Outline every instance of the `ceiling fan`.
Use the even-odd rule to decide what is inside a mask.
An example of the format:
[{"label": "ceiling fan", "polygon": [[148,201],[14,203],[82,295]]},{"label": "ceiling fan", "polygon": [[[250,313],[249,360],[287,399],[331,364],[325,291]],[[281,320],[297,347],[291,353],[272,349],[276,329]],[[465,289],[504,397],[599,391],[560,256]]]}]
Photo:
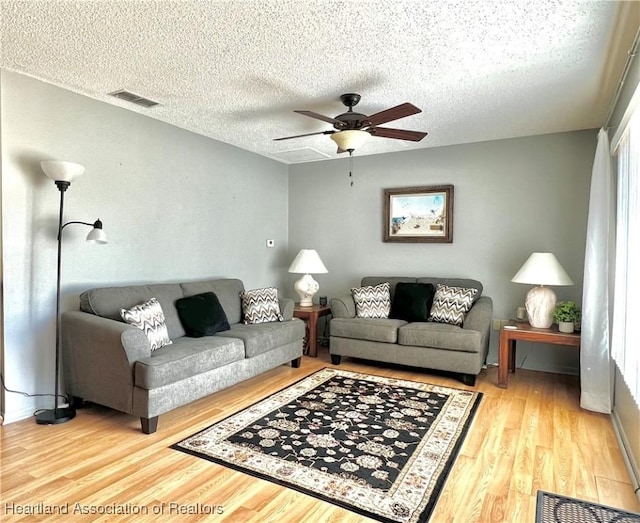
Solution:
[{"label": "ceiling fan", "polygon": [[274,141],[285,140],[315,135],[328,135],[338,146],[338,153],[347,152],[351,155],[355,149],[361,146],[369,136],[397,139],[418,142],[428,134],[425,132],[414,131],[377,126],[415,114],[420,113],[421,109],[409,103],[404,103],[369,116],[353,111],[353,107],[360,101],[361,95],[354,93],[348,93],[340,96],[342,103],[348,107],[348,111],[332,118],[311,111],[301,110],[295,110],[294,112],[332,124],[335,129],[274,139]]}]

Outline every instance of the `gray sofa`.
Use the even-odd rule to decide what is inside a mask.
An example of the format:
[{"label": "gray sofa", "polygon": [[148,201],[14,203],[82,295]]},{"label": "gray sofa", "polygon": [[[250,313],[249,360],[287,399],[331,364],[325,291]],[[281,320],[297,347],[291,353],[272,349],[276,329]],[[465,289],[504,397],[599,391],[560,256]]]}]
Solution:
[{"label": "gray sofa", "polygon": [[[298,368],[303,351],[304,322],[293,317],[294,300],[280,298],[279,303],[283,321],[246,325],[241,322],[242,311],[240,293],[245,290],[242,281],[235,279],[99,288],[84,292],[80,297],[80,310],[62,314],[62,340],[63,362],[66,390],[72,404],[77,406],[86,400],[140,417],[143,432],[149,434],[156,431],[159,415],[288,362]],[[198,338],[187,338],[174,304],[177,299],[214,291],[228,319],[230,330]],[[120,308],[130,308],[153,297],[157,299],[162,307],[171,343],[152,352],[144,331],[121,321]]]},{"label": "gray sofa", "polygon": [[482,295],[482,283],[471,279],[453,279],[422,277],[363,277],[361,286],[370,286],[389,281],[392,300],[398,282],[441,284],[478,289],[478,296],[466,316],[462,326],[430,322],[408,322],[400,319],[378,318],[356,318],[356,306],[351,294],[329,300],[332,314],[330,324],[330,353],[333,364],[340,364],[342,355],[370,360],[452,372],[457,374],[465,384],[474,385],[487,357],[492,316],[492,299]]}]

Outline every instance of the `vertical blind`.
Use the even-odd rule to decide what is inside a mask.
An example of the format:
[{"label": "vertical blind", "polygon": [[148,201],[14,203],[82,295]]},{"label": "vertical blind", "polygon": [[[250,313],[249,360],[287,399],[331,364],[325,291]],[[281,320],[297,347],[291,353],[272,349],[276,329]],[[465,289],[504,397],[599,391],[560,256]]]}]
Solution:
[{"label": "vertical blind", "polygon": [[618,155],[616,239],[616,250],[613,323],[612,330],[612,354],[636,403],[640,408],[640,331],[636,323],[640,318],[640,147],[640,110],[636,110],[631,117],[617,148]]}]

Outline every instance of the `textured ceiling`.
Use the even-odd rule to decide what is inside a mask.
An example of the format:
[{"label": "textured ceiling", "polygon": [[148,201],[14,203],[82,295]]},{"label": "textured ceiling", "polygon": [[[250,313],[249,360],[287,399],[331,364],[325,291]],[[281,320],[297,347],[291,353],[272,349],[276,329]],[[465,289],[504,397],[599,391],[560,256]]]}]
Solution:
[{"label": "textured ceiling", "polygon": [[[312,110],[332,117],[344,111],[338,95],[351,91],[363,95],[357,111],[369,114],[409,101],[424,111],[387,125],[430,133],[419,143],[373,137],[355,154],[362,155],[598,127],[604,124],[622,68],[610,65],[621,2],[549,0],[416,0],[309,1],[305,0],[223,1],[0,1],[2,32],[0,66],[287,163],[336,157],[336,145],[325,135],[275,142],[273,138],[332,129],[330,124],[293,113],[294,109]],[[147,110],[107,95],[123,88],[161,103]]]}]

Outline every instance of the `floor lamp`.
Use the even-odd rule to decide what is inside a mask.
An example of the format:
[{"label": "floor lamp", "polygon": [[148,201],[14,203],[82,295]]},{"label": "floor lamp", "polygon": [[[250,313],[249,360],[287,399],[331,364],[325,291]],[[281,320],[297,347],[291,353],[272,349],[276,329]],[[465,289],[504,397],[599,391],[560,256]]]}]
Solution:
[{"label": "floor lamp", "polygon": [[90,243],[107,244],[106,235],[102,229],[102,223],[99,219],[92,223],[77,221],[71,221],[63,224],[64,195],[73,180],[84,173],[84,167],[76,163],[64,161],[42,161],[41,165],[42,169],[47,176],[54,181],[60,193],[60,199],[58,229],[57,240],[58,244],[57,255],[56,318],[55,368],[54,397],[54,408],[37,412],[35,416],[37,424],[58,424],[66,422],[75,417],[75,410],[72,406],[58,407],[59,387],[60,345],[61,336],[60,305],[62,238],[63,229],[70,224],[80,224],[92,227],[85,241]]}]

